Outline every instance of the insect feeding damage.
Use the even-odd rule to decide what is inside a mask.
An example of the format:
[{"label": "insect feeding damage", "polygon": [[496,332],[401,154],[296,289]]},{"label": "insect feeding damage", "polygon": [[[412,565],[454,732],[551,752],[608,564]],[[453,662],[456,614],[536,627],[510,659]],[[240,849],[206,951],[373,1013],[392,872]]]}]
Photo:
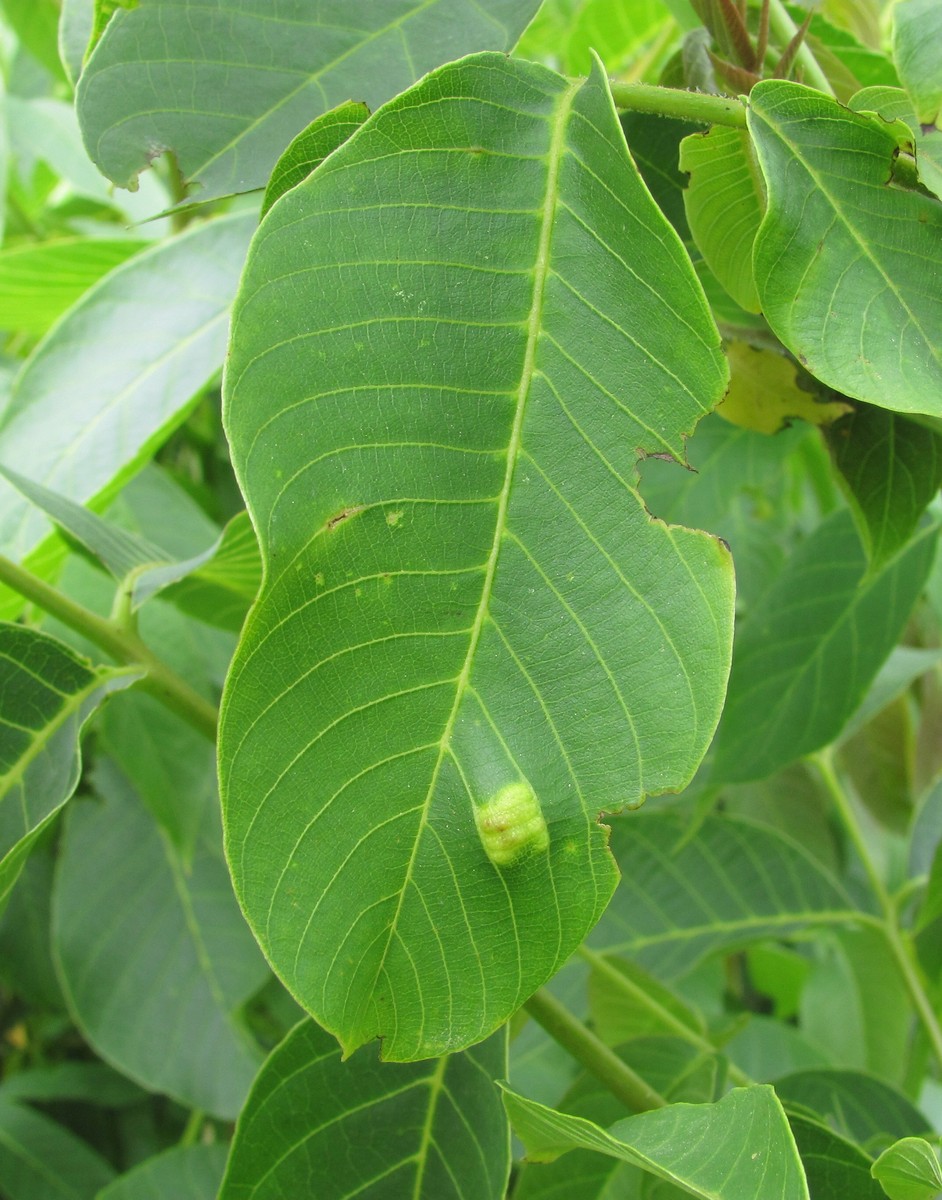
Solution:
[{"label": "insect feeding damage", "polygon": [[546,852],[549,847],[549,834],[540,803],[531,786],[523,781],[502,787],[493,797],[474,809],[475,822],[485,852],[492,863],[499,868],[512,866],[524,856],[534,852]]}]

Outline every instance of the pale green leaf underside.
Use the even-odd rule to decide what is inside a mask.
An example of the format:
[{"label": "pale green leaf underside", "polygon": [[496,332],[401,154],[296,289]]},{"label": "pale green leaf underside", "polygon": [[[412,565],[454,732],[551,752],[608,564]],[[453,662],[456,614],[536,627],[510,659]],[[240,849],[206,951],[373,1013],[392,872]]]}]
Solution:
[{"label": "pale green leaf underside", "polygon": [[805,1176],[784,1110],[770,1085],[735,1089],[715,1104],[675,1104],[620,1121],[607,1130],[583,1118],[560,1113],[505,1090],[505,1103],[516,1133],[524,1141],[528,1157],[546,1161],[572,1149],[591,1149],[633,1164],[703,1200],[809,1200]]},{"label": "pale green leaf underside", "polygon": [[500,1031],[485,1042],[462,1053],[412,1064],[381,1064],[377,1047],[366,1048],[344,1063],[335,1040],[310,1020],[297,1026],[272,1053],[260,1071],[239,1120],[219,1200],[282,1200],[287,1197],[317,1196],[317,1200],[353,1200],[357,1197],[407,1197],[411,1200],[503,1200],[510,1166],[509,1129],[494,1080],[506,1074],[506,1031]]},{"label": "pale green leaf underside", "polygon": [[912,131],[918,174],[921,182],[937,196],[942,196],[942,131],[934,125],[921,125],[909,97],[903,89],[886,86],[870,86],[856,93],[848,103],[855,112],[876,112],[888,122],[902,120]]},{"label": "pale green leaf underside", "polygon": [[[224,354],[228,315],[243,257],[256,222],[250,213],[217,219],[142,253],[101,279],[46,336],[22,368],[0,427],[0,462],[80,504],[104,494],[139,468],[187,412],[193,396],[219,370]],[[23,558],[49,533],[49,521],[9,484],[0,484],[0,545],[9,557]]]},{"label": "pale green leaf underside", "polygon": [[820,93],[795,83],[769,80],[756,85],[749,99],[748,120],[768,190],[768,208],[756,240],[753,265],[764,316],[782,341],[819,379],[847,395],[898,411],[942,414],[942,291],[937,284],[942,268],[942,206],[934,199],[889,184],[897,148],[895,137],[882,122],[853,113]]},{"label": "pale green leaf underside", "polygon": [[[732,580],[726,551],[712,538],[652,522],[631,487],[639,447],[681,455],[684,435],[722,393],[726,375],[716,332],[683,249],[633,171],[602,74],[573,86],[542,68],[486,54],[444,68],[382,110],[268,214],[251,254],[235,319],[226,389],[226,420],[237,471],[259,534],[268,576],[234,662],[224,703],[220,756],[229,861],[248,920],[291,991],[349,1049],[381,1033],[389,1058],[430,1055],[482,1039],[558,968],[599,916],[615,882],[598,813],[687,782],[706,747],[722,700],[729,642]],[[473,810],[506,787],[522,783],[537,796],[547,828],[511,866],[494,866],[478,837]]]},{"label": "pale green leaf underside", "polygon": [[690,173],[690,181],[683,194],[685,209],[692,234],[707,263],[721,284],[741,307],[756,314],[761,307],[752,274],[752,248],[764,210],[764,196],[761,177],[749,136],[743,131],[714,126],[709,131],[688,135],[681,144],[680,169]]},{"label": "pale green leaf underside", "polygon": [[352,97],[375,109],[435,66],[474,50],[510,50],[539,6],[538,0],[375,0],[359,5],[333,0],[152,0],[129,11],[116,12],[89,60],[77,89],[77,108],[88,152],[102,173],[121,186],[132,186],[138,174],[164,149],[174,150],[186,180],[200,183],[199,200],[263,187],[281,151],[313,118]]},{"label": "pale green leaf underside", "polygon": [[615,897],[591,939],[592,946],[607,952],[622,954],[667,980],[684,974],[706,955],[766,938],[790,936],[809,926],[853,921],[859,915],[849,895],[801,846],[775,831],[739,818],[710,816],[692,839],[685,838],[685,822],[675,813],[646,812],[636,817],[629,814],[614,822],[612,847],[623,876]]},{"label": "pale green leaf underside", "polygon": [[136,681],[141,673],[128,668],[94,667],[56,639],[32,629],[0,623],[0,905],[12,887],[35,840],[72,794],[78,782],[81,762],[78,737],[85,722],[107,695]]},{"label": "pale green leaf underside", "polygon": [[894,55],[901,79],[913,103],[918,120],[924,124],[938,124],[942,102],[942,61],[939,54],[939,47],[942,36],[942,11],[935,0],[902,0],[894,10]]}]

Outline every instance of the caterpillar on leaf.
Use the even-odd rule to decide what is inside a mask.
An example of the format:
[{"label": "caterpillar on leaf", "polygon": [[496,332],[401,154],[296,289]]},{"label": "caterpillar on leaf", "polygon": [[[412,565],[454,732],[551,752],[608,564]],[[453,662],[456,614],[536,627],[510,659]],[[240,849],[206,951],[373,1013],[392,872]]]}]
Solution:
[{"label": "caterpillar on leaf", "polygon": [[545,852],[549,846],[549,833],[539,800],[530,785],[524,782],[517,782],[505,786],[480,806],[475,806],[474,817],[483,848],[494,867],[502,868],[514,865],[520,859],[531,852]]}]

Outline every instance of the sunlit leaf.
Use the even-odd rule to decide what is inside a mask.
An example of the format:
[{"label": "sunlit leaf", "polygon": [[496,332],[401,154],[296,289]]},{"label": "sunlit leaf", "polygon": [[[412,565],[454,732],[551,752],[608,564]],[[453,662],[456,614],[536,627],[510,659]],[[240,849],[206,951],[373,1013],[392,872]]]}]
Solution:
[{"label": "sunlit leaf", "polygon": [[379,1034],[390,1059],[428,1056],[481,1040],[561,965],[599,916],[616,881],[597,813],[689,781],[708,743],[722,699],[732,597],[728,555],[715,539],[652,522],[631,486],[639,446],[682,457],[683,435],[722,393],[726,374],[715,329],[684,251],[632,168],[602,72],[574,84],[532,65],[485,54],[442,69],[383,109],[267,215],[250,258],[233,327],[225,413],[235,464],[261,543],[267,578],[234,660],[222,711],[220,763],[229,860],[240,899],[260,941],[292,993],[350,1050]]},{"label": "sunlit leaf", "polygon": [[792,421],[799,419],[815,425],[826,425],[852,410],[850,405],[837,400],[825,401],[798,386],[797,369],[793,360],[773,350],[753,347],[742,341],[733,341],[726,346],[732,374],[727,394],[717,411],[719,415],[734,424],[766,434],[775,434]]},{"label": "sunlit leaf", "polygon": [[[245,250],[255,224],[253,215],[240,214],[208,223],[141,254],[103,278],[41,342],[19,376],[0,429],[0,462],[79,504],[113,490],[137,470],[187,414],[194,396],[222,366],[229,310]],[[48,532],[49,522],[23,497],[5,482],[0,491],[0,541],[6,554],[19,558],[32,551]]]},{"label": "sunlit leaf", "polygon": [[872,1170],[873,1177],[880,1182],[885,1193],[892,1200],[935,1200],[942,1191],[942,1172],[937,1154],[925,1139],[916,1137],[907,1137],[895,1143],[884,1151],[873,1165]]}]

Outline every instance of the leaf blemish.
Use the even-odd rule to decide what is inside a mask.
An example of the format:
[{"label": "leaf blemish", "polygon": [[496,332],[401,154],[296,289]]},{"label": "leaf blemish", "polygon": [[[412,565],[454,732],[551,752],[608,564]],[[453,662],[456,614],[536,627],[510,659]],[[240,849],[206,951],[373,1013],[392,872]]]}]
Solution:
[{"label": "leaf blemish", "polygon": [[359,505],[346,508],[328,520],[325,526],[326,530],[332,530],[345,521],[363,511],[364,505]]}]

